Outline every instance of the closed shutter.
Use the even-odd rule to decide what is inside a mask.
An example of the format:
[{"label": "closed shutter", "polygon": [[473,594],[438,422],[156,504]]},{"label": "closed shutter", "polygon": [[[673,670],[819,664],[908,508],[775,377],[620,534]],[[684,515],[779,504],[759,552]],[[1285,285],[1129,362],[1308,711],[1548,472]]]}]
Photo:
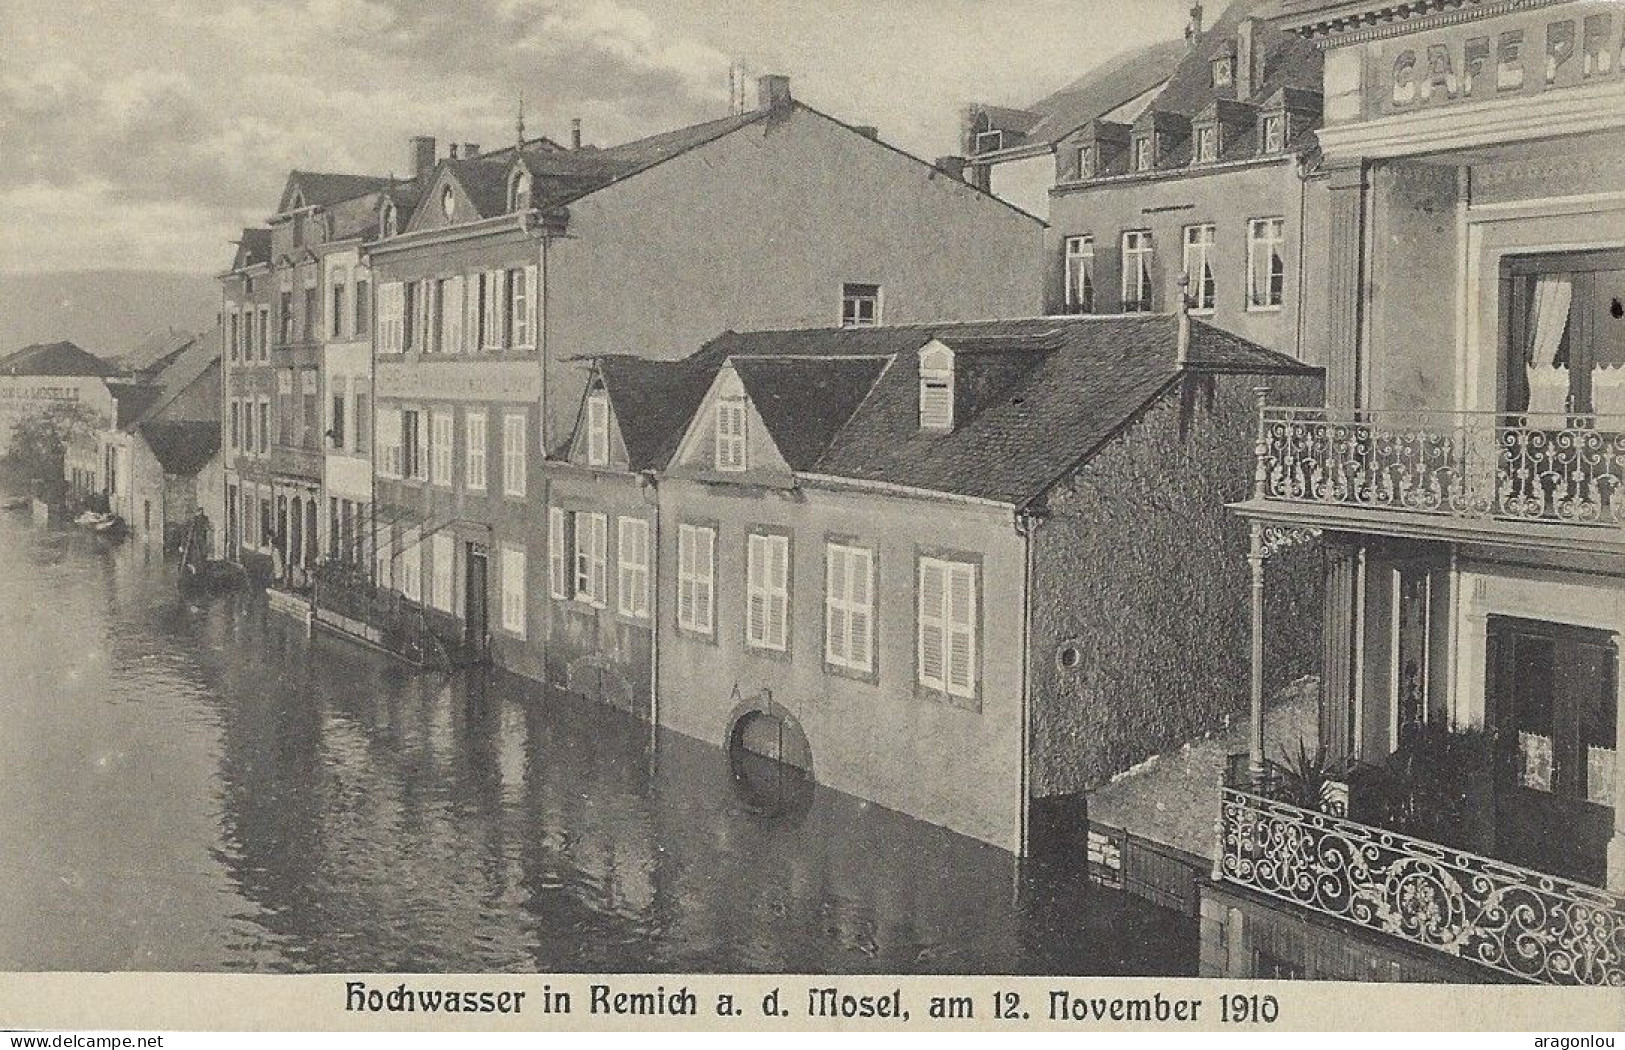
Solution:
[{"label": "closed shutter", "polygon": [[851,550],[846,560],[847,578],[846,584],[850,613],[850,622],[848,627],[849,649],[849,667],[866,672],[872,668],[871,645],[871,602],[870,587],[871,565],[869,552],[865,550]]},{"label": "closed shutter", "polygon": [[550,507],[549,512],[549,569],[550,593],[553,598],[566,599],[571,596],[566,541],[566,528],[567,512],[557,507]]},{"label": "closed shutter", "polygon": [[826,661],[843,666],[847,663],[850,645],[847,627],[848,623],[847,608],[849,568],[848,553],[845,548],[831,546],[827,548],[826,569]]},{"label": "closed shutter", "polygon": [[537,265],[529,265],[524,268],[525,299],[527,306],[527,322],[525,339],[521,345],[532,349],[540,342],[541,305]]},{"label": "closed shutter", "polygon": [[603,514],[592,514],[591,519],[592,541],[590,547],[590,566],[592,582],[592,596],[595,604],[602,606],[606,603],[607,593],[607,517]]},{"label": "closed shutter", "polygon": [[708,632],[713,629],[714,565],[714,554],[715,534],[713,530],[706,528],[697,530],[695,568],[698,583],[695,606],[696,620],[701,629]]},{"label": "closed shutter", "polygon": [[486,295],[485,348],[489,350],[500,350],[503,346],[503,314],[504,306],[501,285],[502,270],[491,270],[485,274]]},{"label": "closed shutter", "polygon": [[753,534],[748,537],[747,562],[747,589],[748,599],[747,622],[747,641],[759,646],[766,644],[768,625],[767,564],[767,537]]},{"label": "closed shutter", "polygon": [[480,348],[482,285],[481,275],[469,273],[460,278],[464,289],[463,312],[464,317],[463,336],[463,347],[469,352],[477,352]]},{"label": "closed shutter", "polygon": [[918,646],[918,675],[920,684],[933,688],[942,688],[944,684],[944,627],[942,614],[945,586],[945,567],[942,563],[922,558],[919,567]]},{"label": "closed shutter", "polygon": [[692,526],[680,524],[678,537],[679,557],[679,588],[678,617],[679,625],[688,628],[693,628],[695,621],[694,611],[695,605],[695,532]]},{"label": "closed shutter", "polygon": [[948,654],[946,685],[949,692],[966,697],[973,696],[975,692],[976,658],[976,617],[975,568],[969,565],[953,565],[948,572],[949,593],[947,602]]},{"label": "closed shutter", "polygon": [[461,275],[455,275],[447,280],[445,286],[445,300],[441,306],[445,323],[442,351],[449,353],[458,353],[463,349],[464,302],[464,283]]}]

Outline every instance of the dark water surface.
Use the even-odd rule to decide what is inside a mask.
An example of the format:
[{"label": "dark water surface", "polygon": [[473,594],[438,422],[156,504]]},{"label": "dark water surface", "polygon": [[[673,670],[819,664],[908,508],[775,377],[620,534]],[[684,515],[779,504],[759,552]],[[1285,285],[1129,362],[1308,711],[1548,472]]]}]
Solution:
[{"label": "dark water surface", "polygon": [[77,532],[40,530],[15,511],[0,516],[0,970],[925,972],[958,973],[1178,974],[1195,971],[1194,924],[1133,901],[1020,876],[1005,853],[823,788],[793,812],[763,816],[736,789],[721,751],[666,733],[653,748],[644,725],[499,672],[423,676],[333,636],[305,637],[302,628],[245,594],[188,602],[175,592],[173,568],[137,543],[112,548]]}]

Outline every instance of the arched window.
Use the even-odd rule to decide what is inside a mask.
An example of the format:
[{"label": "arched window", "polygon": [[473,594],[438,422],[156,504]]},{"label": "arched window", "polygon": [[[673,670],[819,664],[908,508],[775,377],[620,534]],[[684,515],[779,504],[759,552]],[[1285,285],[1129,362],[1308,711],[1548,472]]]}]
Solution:
[{"label": "arched window", "polygon": [[528,172],[522,168],[516,168],[512,174],[509,187],[509,205],[510,211],[528,210],[531,205],[531,178]]}]

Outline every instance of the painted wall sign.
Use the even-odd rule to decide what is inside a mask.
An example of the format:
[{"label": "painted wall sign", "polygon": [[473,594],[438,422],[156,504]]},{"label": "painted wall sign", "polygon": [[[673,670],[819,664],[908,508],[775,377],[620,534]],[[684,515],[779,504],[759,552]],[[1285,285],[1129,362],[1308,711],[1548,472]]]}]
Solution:
[{"label": "painted wall sign", "polygon": [[1609,2],[1545,7],[1519,16],[1482,20],[1429,32],[1402,36],[1384,41],[1379,53],[1380,74],[1368,78],[1367,115],[1373,117],[1446,105],[1479,102],[1519,95],[1528,95],[1620,78],[1625,64],[1625,5]]}]

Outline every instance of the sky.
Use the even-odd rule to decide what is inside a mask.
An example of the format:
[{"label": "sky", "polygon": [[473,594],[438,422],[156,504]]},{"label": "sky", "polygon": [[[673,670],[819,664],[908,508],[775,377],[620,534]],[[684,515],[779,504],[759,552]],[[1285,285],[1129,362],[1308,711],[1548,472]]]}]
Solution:
[{"label": "sky", "polygon": [[[229,265],[233,237],[270,215],[290,169],[404,174],[410,135],[499,147],[513,141],[517,100],[524,95],[526,133],[566,140],[571,117],[582,118],[586,142],[608,145],[727,113],[729,65],[791,76],[794,96],[848,123],[878,125],[882,139],[927,159],[956,150],[958,109],[970,100],[1018,106],[1041,98],[1119,51],[1181,35],[1189,0],[369,0],[0,0],[0,22],[7,36],[0,77],[0,272],[121,268],[214,274]],[[1209,25],[1224,4],[1208,3]]]}]

